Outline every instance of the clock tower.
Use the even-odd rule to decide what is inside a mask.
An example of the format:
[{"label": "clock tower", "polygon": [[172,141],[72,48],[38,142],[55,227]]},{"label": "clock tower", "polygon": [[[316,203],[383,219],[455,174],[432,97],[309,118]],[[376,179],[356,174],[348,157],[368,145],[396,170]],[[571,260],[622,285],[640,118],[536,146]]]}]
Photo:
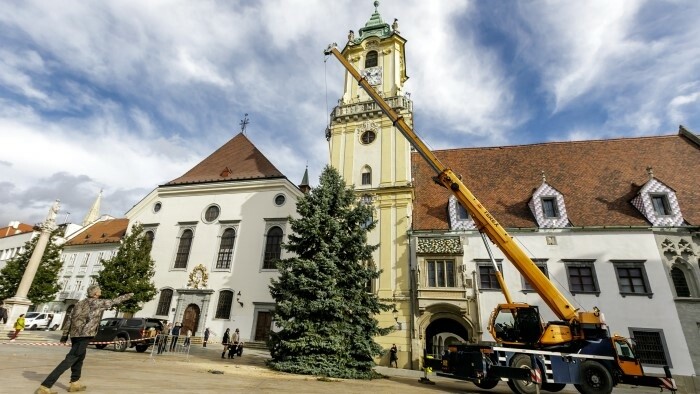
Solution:
[{"label": "clock tower", "polygon": [[[331,114],[331,121],[327,136],[329,143],[331,165],[339,171],[348,185],[354,185],[359,201],[372,205],[377,226],[368,236],[368,243],[379,245],[370,263],[382,271],[378,280],[372,284],[372,289],[382,301],[396,306],[394,310],[377,316],[381,327],[395,326],[396,330],[387,336],[376,338],[378,343],[388,350],[394,342],[399,347],[399,362],[401,367],[410,368],[412,357],[411,346],[410,253],[407,233],[411,226],[413,191],[411,181],[410,144],[350,74],[345,72],[343,95]],[[356,33],[350,31],[342,53],[348,60],[408,124],[412,127],[412,103],[403,90],[407,79],[405,59],[405,40],[399,33],[397,19],[391,26],[383,21],[377,9],[379,2],[374,1],[375,10],[366,24]]]}]

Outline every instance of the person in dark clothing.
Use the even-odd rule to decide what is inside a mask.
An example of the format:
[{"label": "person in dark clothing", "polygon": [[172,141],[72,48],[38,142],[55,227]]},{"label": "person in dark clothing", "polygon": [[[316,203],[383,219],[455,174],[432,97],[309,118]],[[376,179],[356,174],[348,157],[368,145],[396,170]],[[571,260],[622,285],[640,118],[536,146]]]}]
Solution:
[{"label": "person in dark clothing", "polygon": [[226,358],[226,352],[228,349],[229,344],[230,340],[230,330],[231,329],[227,328],[223,336],[222,341],[223,349],[221,357],[222,359]]},{"label": "person in dark clothing", "polygon": [[170,348],[169,346],[170,351],[174,351],[176,349],[177,343],[180,333],[181,327],[180,323],[175,323],[172,329],[171,333],[172,337],[171,339]]},{"label": "person in dark clothing", "polygon": [[72,345],[70,350],[63,361],[52,371],[35,392],[35,394],[57,394],[57,391],[51,390],[52,386],[67,369],[71,368],[71,377],[68,392],[85,391],[87,387],[80,382],[82,367],[86,354],[86,350],[90,341],[96,334],[104,311],[131,298],[133,293],[123,295],[111,300],[100,300],[101,290],[99,286],[93,285],[87,289],[88,298],[79,301],[74,307],[60,341],[64,344],[70,338]]},{"label": "person in dark clothing", "polygon": [[209,338],[210,332],[209,328],[206,328],[204,332],[203,341],[203,347],[207,347],[207,343]]},{"label": "person in dark clothing", "polygon": [[6,308],[4,307],[4,303],[3,305],[0,305],[0,322],[2,322],[2,324],[6,324],[8,319],[8,312]]},{"label": "person in dark clothing", "polygon": [[397,369],[398,367],[397,363],[398,359],[398,350],[396,345],[392,343],[392,347],[390,349],[390,368],[392,365],[393,364]]}]

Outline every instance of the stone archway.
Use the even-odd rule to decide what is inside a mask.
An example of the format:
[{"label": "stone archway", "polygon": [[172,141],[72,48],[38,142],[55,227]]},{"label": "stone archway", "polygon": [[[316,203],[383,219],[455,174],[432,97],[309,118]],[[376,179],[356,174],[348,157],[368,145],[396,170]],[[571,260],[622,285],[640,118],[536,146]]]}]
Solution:
[{"label": "stone archway", "polygon": [[198,305],[194,304],[189,304],[186,308],[183,314],[182,324],[181,335],[186,335],[188,328],[193,334],[197,332],[198,327],[200,318],[200,309]]},{"label": "stone archway", "polygon": [[429,306],[418,320],[418,326],[422,341],[420,346],[429,354],[437,354],[451,344],[465,342],[473,342],[477,340],[478,334],[472,321],[466,318],[463,311],[453,305],[444,303]]}]

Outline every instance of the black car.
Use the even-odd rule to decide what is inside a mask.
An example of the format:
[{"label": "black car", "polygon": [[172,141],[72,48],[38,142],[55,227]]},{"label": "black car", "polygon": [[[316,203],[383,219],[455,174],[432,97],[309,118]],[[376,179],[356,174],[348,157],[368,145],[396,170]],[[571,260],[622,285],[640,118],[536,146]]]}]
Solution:
[{"label": "black car", "polygon": [[119,351],[124,351],[128,348],[135,347],[137,352],[144,352],[155,342],[156,332],[162,332],[164,325],[161,320],[153,318],[106,318],[101,320],[98,332],[92,342],[110,342],[95,344],[96,348],[102,349],[113,343],[114,350]]}]

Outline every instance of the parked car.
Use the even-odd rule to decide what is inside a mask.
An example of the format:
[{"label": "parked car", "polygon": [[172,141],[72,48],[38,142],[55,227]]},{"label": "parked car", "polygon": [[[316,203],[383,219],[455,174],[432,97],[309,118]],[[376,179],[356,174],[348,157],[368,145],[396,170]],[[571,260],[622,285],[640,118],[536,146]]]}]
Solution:
[{"label": "parked car", "polygon": [[61,312],[54,313],[42,312],[30,312],[25,315],[25,327],[30,330],[43,329],[47,329],[54,330],[58,329],[61,325],[64,319],[65,313]]},{"label": "parked car", "polygon": [[[134,347],[137,352],[144,352],[155,343],[155,333],[163,330],[164,325],[161,320],[153,318],[106,318],[101,320],[98,332],[92,342],[113,342],[114,350],[122,352],[129,348]],[[108,346],[108,344],[95,344],[96,348],[102,349]]]}]

